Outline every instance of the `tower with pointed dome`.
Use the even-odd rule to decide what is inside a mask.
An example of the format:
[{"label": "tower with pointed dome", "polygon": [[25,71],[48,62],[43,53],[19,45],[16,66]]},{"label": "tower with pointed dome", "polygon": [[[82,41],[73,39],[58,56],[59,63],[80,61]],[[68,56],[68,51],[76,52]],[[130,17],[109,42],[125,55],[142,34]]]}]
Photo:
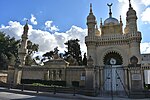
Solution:
[{"label": "tower with pointed dome", "polygon": [[90,4],[90,12],[88,16],[87,17],[87,21],[88,33],[89,41],[87,46],[88,50],[87,53],[91,55],[95,61],[94,57],[95,59],[96,57],[96,53],[95,55],[96,50],[95,52],[96,48],[96,43],[94,38],[96,35],[97,30],[96,29],[96,18],[93,13],[92,10],[92,4]]},{"label": "tower with pointed dome", "polygon": [[28,35],[28,31],[29,29],[27,21],[23,29],[23,33],[21,37],[21,42],[20,47],[18,51],[18,56],[22,66],[25,64],[25,59],[27,55],[27,47]]}]

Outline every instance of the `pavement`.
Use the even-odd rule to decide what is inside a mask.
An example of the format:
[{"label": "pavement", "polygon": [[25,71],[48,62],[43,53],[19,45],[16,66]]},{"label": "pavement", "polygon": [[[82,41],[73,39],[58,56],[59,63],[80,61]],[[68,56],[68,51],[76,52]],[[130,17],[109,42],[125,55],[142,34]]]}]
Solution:
[{"label": "pavement", "polygon": [[[7,92],[19,94],[22,94],[36,96],[45,96],[49,97],[62,98],[68,100],[66,99],[73,100],[138,100],[136,99],[132,99],[125,97],[115,97],[115,95],[112,99],[112,97],[104,97],[100,96],[94,97],[82,95],[76,94],[75,95],[66,93],[57,93],[55,94],[51,92],[50,93],[48,92],[38,92],[37,94],[37,91],[33,91],[23,90],[24,91],[17,89],[9,89],[0,87],[0,91],[3,92]],[[144,99],[137,99],[140,100],[150,100],[150,98],[146,98]]]}]

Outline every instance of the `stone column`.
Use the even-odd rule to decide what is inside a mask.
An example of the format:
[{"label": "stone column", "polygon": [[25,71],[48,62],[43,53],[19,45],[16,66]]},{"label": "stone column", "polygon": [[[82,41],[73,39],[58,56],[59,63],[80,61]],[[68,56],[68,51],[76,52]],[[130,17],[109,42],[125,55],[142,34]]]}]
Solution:
[{"label": "stone column", "polygon": [[100,79],[99,81],[100,77],[99,79],[100,75],[100,71],[99,66],[96,66],[96,70],[95,68],[96,74],[96,85],[98,86],[96,86],[99,90],[100,84]]},{"label": "stone column", "polygon": [[132,56],[130,60],[131,64],[129,66],[129,79],[130,87],[129,88],[130,92],[129,97],[132,98],[144,98],[144,94],[143,89],[144,85],[143,87],[143,72],[141,66],[141,64],[137,64],[138,62],[138,61],[137,57],[133,56],[133,58]]},{"label": "stone column", "polygon": [[143,90],[143,82],[142,84],[143,80],[143,77],[142,79],[143,75],[141,74],[143,74],[140,67],[135,67],[137,68],[132,67],[134,68],[130,68],[130,73],[129,71],[130,76],[130,80],[129,80],[131,85],[130,86],[130,90],[133,91],[139,91]]},{"label": "stone column", "polygon": [[95,87],[95,81],[94,68],[89,67],[85,69],[86,73],[86,83],[85,81],[86,85],[85,83],[86,89],[94,89]]},{"label": "stone column", "polygon": [[129,86],[128,81],[129,77],[128,79],[128,67],[126,65],[124,68],[124,75],[125,83],[125,87],[127,90]]},{"label": "stone column", "polygon": [[100,77],[99,75],[100,81],[100,90],[104,89],[103,88],[103,84],[104,82],[103,77],[104,79],[103,72],[103,67],[101,65],[100,70]]},{"label": "stone column", "polygon": [[86,75],[85,81],[85,85],[87,92],[86,90],[86,95],[88,95],[95,96],[96,94],[97,89],[96,88],[96,80],[97,82],[96,77],[96,73],[94,65],[94,62],[92,58],[90,57],[92,56],[90,56],[87,62],[87,65],[85,69]]},{"label": "stone column", "polygon": [[46,79],[44,80],[49,80],[49,70],[46,70],[44,78]]},{"label": "stone column", "polygon": [[13,83],[14,85],[21,84],[22,74],[22,67],[17,67],[16,69],[15,67],[14,78],[14,82]]},{"label": "stone column", "polygon": [[54,80],[54,73],[52,69],[51,74],[51,80]]}]

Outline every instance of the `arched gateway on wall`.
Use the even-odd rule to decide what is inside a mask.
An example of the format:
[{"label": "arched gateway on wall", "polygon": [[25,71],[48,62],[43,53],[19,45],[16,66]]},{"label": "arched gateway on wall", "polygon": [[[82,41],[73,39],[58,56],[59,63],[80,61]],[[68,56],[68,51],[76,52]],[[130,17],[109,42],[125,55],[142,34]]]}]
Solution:
[{"label": "arched gateway on wall", "polygon": [[118,52],[112,51],[110,52],[108,52],[105,56],[104,54],[103,61],[104,65],[103,70],[103,84],[102,88],[103,92],[110,93],[112,92],[116,94],[120,94],[121,92],[121,94],[125,93],[125,78],[124,73],[125,73],[123,69],[123,59],[121,55]]}]

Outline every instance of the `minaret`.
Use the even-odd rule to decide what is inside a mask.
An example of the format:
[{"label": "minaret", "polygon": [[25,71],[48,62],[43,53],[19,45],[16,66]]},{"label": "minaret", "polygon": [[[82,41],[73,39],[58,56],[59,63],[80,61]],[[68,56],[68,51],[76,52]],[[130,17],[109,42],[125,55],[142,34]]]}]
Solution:
[{"label": "minaret", "polygon": [[126,30],[124,31],[128,32],[127,35],[128,33],[129,43],[130,50],[130,54],[129,58],[133,56],[135,56],[139,59],[138,60],[139,65],[141,63],[141,59],[140,46],[141,41],[142,37],[141,39],[141,34],[142,33],[138,32],[137,27],[137,19],[136,12],[133,8],[131,4],[131,1],[129,0],[129,10],[127,11],[127,15],[126,19],[127,23],[126,22],[127,26],[126,24]]},{"label": "minaret", "polygon": [[27,21],[24,27],[23,33],[21,39],[21,45],[19,49],[18,55],[22,66],[25,64],[25,60],[27,53],[27,46],[28,34],[29,26],[28,28],[28,24]]},{"label": "minaret", "polygon": [[88,32],[88,36],[94,36],[95,35],[95,31],[96,19],[94,15],[93,16],[92,8],[92,4],[90,4],[90,12],[88,16],[87,17],[87,22]]},{"label": "minaret", "polygon": [[133,8],[131,4],[131,0],[129,0],[129,8],[126,15],[127,15],[126,20],[128,24],[129,30],[129,34],[136,34],[137,32],[137,19],[136,12]]},{"label": "minaret", "polygon": [[95,30],[96,26],[96,19],[94,15],[93,16],[92,8],[92,4],[90,4],[90,12],[88,16],[87,17],[87,24],[88,32],[88,36],[85,37],[85,43],[87,47],[87,56],[90,57],[90,56],[93,58],[94,62],[95,65],[96,61],[95,63],[96,60],[96,52],[95,54],[96,50],[96,44],[95,40],[96,34],[96,28]]}]

